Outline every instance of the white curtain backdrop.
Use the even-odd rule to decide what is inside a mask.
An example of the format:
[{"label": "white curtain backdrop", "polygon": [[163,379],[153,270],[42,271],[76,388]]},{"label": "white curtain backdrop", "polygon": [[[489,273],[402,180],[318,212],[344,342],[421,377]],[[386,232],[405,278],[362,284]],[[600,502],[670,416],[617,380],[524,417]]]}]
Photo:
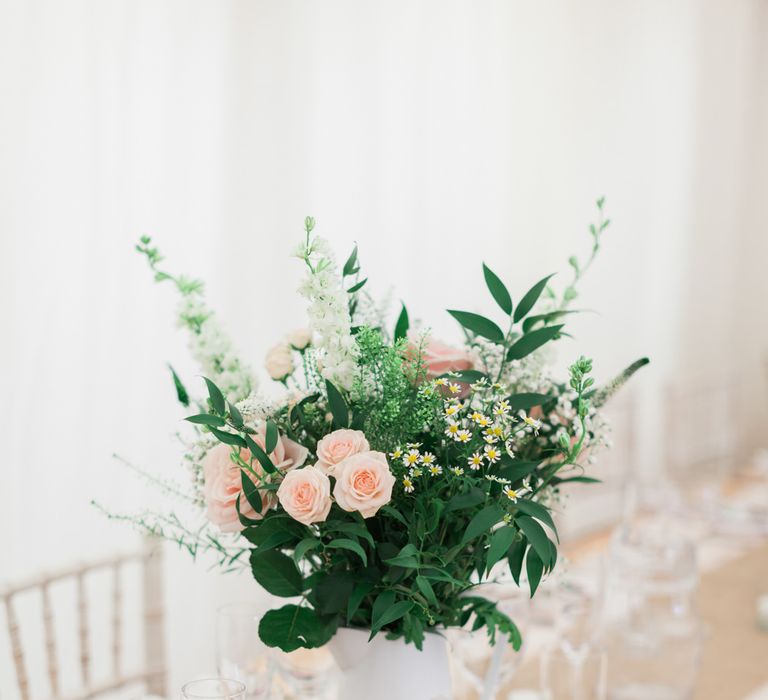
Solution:
[{"label": "white curtain backdrop", "polygon": [[[144,232],[155,237],[171,269],[206,279],[208,294],[243,353],[257,366],[274,339],[306,319],[296,289],[302,269],[289,256],[308,213],[344,257],[356,240],[371,290],[400,299],[448,340],[458,332],[443,308],[491,309],[479,264],[486,260],[518,295],[549,271],[567,280],[567,256],[587,253],[594,199],[605,194],[611,223],[602,252],[582,288],[581,308],[599,310],[572,321],[575,339],[562,343],[562,364],[582,353],[593,355],[598,378],[606,378],[643,353],[653,360],[635,388],[640,404],[641,464],[648,479],[662,470],[662,451],[662,388],[671,376],[738,373],[749,378],[739,402],[744,454],[764,438],[766,399],[758,390],[768,339],[765,311],[768,281],[768,5],[762,0],[696,2],[577,0],[550,3],[439,1],[0,0],[0,419],[4,449],[0,495],[0,580],[132,545],[135,534],[105,520],[88,505],[93,497],[120,511],[141,506],[145,487],[112,462],[113,451],[148,468],[174,474],[180,455],[172,434],[182,425],[164,363],[170,360],[193,386],[197,372],[187,357],[183,337],[173,326],[173,290],[155,285],[132,245]],[[213,667],[211,624],[215,602],[251,591],[248,580],[223,580],[173,553],[168,567],[173,685]],[[11,678],[0,674],[2,697]]]}]

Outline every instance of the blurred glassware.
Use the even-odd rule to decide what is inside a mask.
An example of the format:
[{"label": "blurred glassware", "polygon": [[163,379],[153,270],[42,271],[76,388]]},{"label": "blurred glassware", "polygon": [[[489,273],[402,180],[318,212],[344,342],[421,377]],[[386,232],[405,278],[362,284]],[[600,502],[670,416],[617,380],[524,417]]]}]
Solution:
[{"label": "blurred glassware", "polygon": [[244,683],[247,689],[247,695],[249,699],[265,700],[270,697],[270,692],[275,663],[272,653],[261,641],[258,634],[258,625],[263,610],[256,604],[241,602],[222,606],[217,610],[216,621],[217,663],[219,674],[223,677],[233,678]]},{"label": "blurred glassware", "polygon": [[[472,618],[466,627],[445,630],[449,643],[453,690],[453,696],[468,700],[484,700],[495,697],[496,690],[509,682],[518,668],[523,658],[525,643],[517,653],[510,644],[497,635],[496,645],[492,647],[484,629],[471,632]],[[531,602],[527,592],[513,583],[491,583],[479,587],[478,594],[496,602],[499,610],[505,613],[515,622],[524,640],[531,609]]]},{"label": "blurred glassware", "polygon": [[603,700],[606,696],[606,656],[597,639],[598,625],[601,606],[599,600],[589,595],[581,588],[562,586],[554,600],[558,604],[554,620],[555,640],[542,654],[540,666],[541,688],[544,700]]},{"label": "blurred glassware", "polygon": [[281,689],[283,700],[333,700],[337,697],[338,687],[338,668],[329,650],[325,646],[314,649],[301,649],[288,653],[279,653],[277,657],[278,677],[276,685]]},{"label": "blurred glassware", "polygon": [[694,596],[698,582],[695,548],[691,542],[678,536],[662,522],[645,524],[641,527],[619,529],[612,539],[607,556],[604,581],[605,596],[601,626],[601,638],[607,651],[607,671],[608,699],[615,700],[684,700],[692,695],[698,671],[703,636],[702,627],[694,606]]},{"label": "blurred glassware", "polygon": [[191,681],[185,684],[181,690],[181,697],[185,700],[246,700],[246,688],[244,684],[238,680],[223,678],[209,678]]}]

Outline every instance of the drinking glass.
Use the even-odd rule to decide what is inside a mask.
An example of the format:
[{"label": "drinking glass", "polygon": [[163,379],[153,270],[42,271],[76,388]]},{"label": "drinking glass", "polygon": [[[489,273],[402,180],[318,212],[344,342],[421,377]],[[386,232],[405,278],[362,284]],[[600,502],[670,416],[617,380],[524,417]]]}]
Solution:
[{"label": "drinking glass", "polygon": [[241,682],[236,680],[224,678],[208,678],[191,681],[185,684],[181,690],[181,696],[183,700],[246,700],[246,686]]},{"label": "drinking glass", "polygon": [[258,625],[262,610],[256,605],[249,603],[232,603],[217,609],[216,623],[217,661],[218,671],[221,676],[233,678],[244,683],[249,700],[255,699],[264,700],[269,698],[275,664],[271,652],[261,641],[258,634]]},{"label": "drinking glass", "polygon": [[298,649],[289,653],[279,653],[277,662],[279,682],[278,686],[282,691],[284,700],[336,700],[338,688],[339,672],[333,657],[327,647],[307,649]]},{"label": "drinking glass", "polygon": [[613,700],[684,700],[692,695],[698,670],[703,637],[703,628],[695,609],[694,598],[698,580],[695,549],[692,543],[678,536],[669,528],[645,527],[639,531],[619,530],[612,541],[607,560],[605,589],[606,593],[603,640],[608,653],[608,697]]}]

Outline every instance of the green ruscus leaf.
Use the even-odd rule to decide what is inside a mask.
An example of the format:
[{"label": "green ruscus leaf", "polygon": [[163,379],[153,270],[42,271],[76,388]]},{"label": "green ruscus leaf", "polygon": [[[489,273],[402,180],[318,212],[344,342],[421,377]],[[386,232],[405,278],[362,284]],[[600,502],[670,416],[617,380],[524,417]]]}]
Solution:
[{"label": "green ruscus leaf", "polygon": [[454,310],[448,310],[448,313],[452,315],[462,326],[474,334],[479,335],[499,344],[504,342],[504,334],[497,324],[481,315],[469,312]]},{"label": "green ruscus leaf", "polygon": [[516,324],[522,319],[530,312],[538,300],[547,283],[554,273],[542,279],[533,286],[523,297],[515,310],[513,319]]},{"label": "green ruscus leaf", "polygon": [[410,326],[408,314],[407,310],[404,304],[402,304],[402,308],[395,326],[394,335],[394,340],[396,341],[406,337]]},{"label": "green ruscus leaf", "polygon": [[534,330],[520,337],[509,349],[507,353],[507,360],[519,360],[536,350],[559,334],[564,325],[563,323],[558,325],[548,326]]},{"label": "green ruscus leaf", "polygon": [[347,428],[349,424],[349,410],[346,402],[342,395],[333,383],[326,379],[326,387],[329,405],[333,418],[333,422],[337,428]]},{"label": "green ruscus leaf", "polygon": [[506,287],[499,277],[483,262],[483,271],[487,287],[494,299],[507,316],[512,315],[513,306],[511,297]]}]

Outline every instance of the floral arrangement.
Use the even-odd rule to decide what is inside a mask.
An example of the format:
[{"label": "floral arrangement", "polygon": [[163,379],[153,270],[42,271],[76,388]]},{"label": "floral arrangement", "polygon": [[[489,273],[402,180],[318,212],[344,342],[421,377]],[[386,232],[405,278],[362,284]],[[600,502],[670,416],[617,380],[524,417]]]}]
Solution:
[{"label": "floral arrangement", "polygon": [[590,360],[582,356],[571,365],[566,382],[551,377],[547,347],[561,338],[580,278],[593,261],[608,223],[598,200],[599,220],[589,228],[593,247],[585,263],[570,257],[573,278],[560,297],[550,287],[551,274],[534,284],[515,304],[504,282],[485,264],[481,271],[503,326],[483,315],[451,309],[465,337],[461,347],[453,347],[412,326],[404,305],[390,332],[386,312],[366,291],[356,247],[340,269],[326,241],[315,234],[315,220],[306,218],[303,241],[295,253],[307,270],[300,291],[309,304],[309,326],[290,333],[266,355],[266,371],[284,388],[282,399],[270,400],[260,391],[251,370],[237,357],[205,301],[202,283],[159,270],[162,258],[147,236],[137,245],[159,280],[173,282],[181,296],[179,321],[190,333],[192,353],[205,372],[206,396],[194,400],[172,369],[178,400],[195,413],[186,418],[195,432],[186,444],[185,459],[193,479],[188,490],[146,475],[160,486],[185,498],[205,514],[201,525],[188,526],[176,514],[156,513],[126,516],[147,531],[176,541],[191,552],[214,551],[225,571],[245,566],[266,592],[295,600],[265,614],[259,625],[263,642],[286,651],[326,644],[340,626],[361,628],[421,646],[425,633],[452,626],[485,627],[492,641],[500,633],[517,647],[521,640],[513,622],[475,589],[504,565],[519,586],[523,570],[531,595],[557,562],[557,533],[551,513],[563,483],[596,481],[583,473],[596,448],[607,443],[607,429],[599,408],[646,360],[639,360],[602,388],[595,387]]}]

